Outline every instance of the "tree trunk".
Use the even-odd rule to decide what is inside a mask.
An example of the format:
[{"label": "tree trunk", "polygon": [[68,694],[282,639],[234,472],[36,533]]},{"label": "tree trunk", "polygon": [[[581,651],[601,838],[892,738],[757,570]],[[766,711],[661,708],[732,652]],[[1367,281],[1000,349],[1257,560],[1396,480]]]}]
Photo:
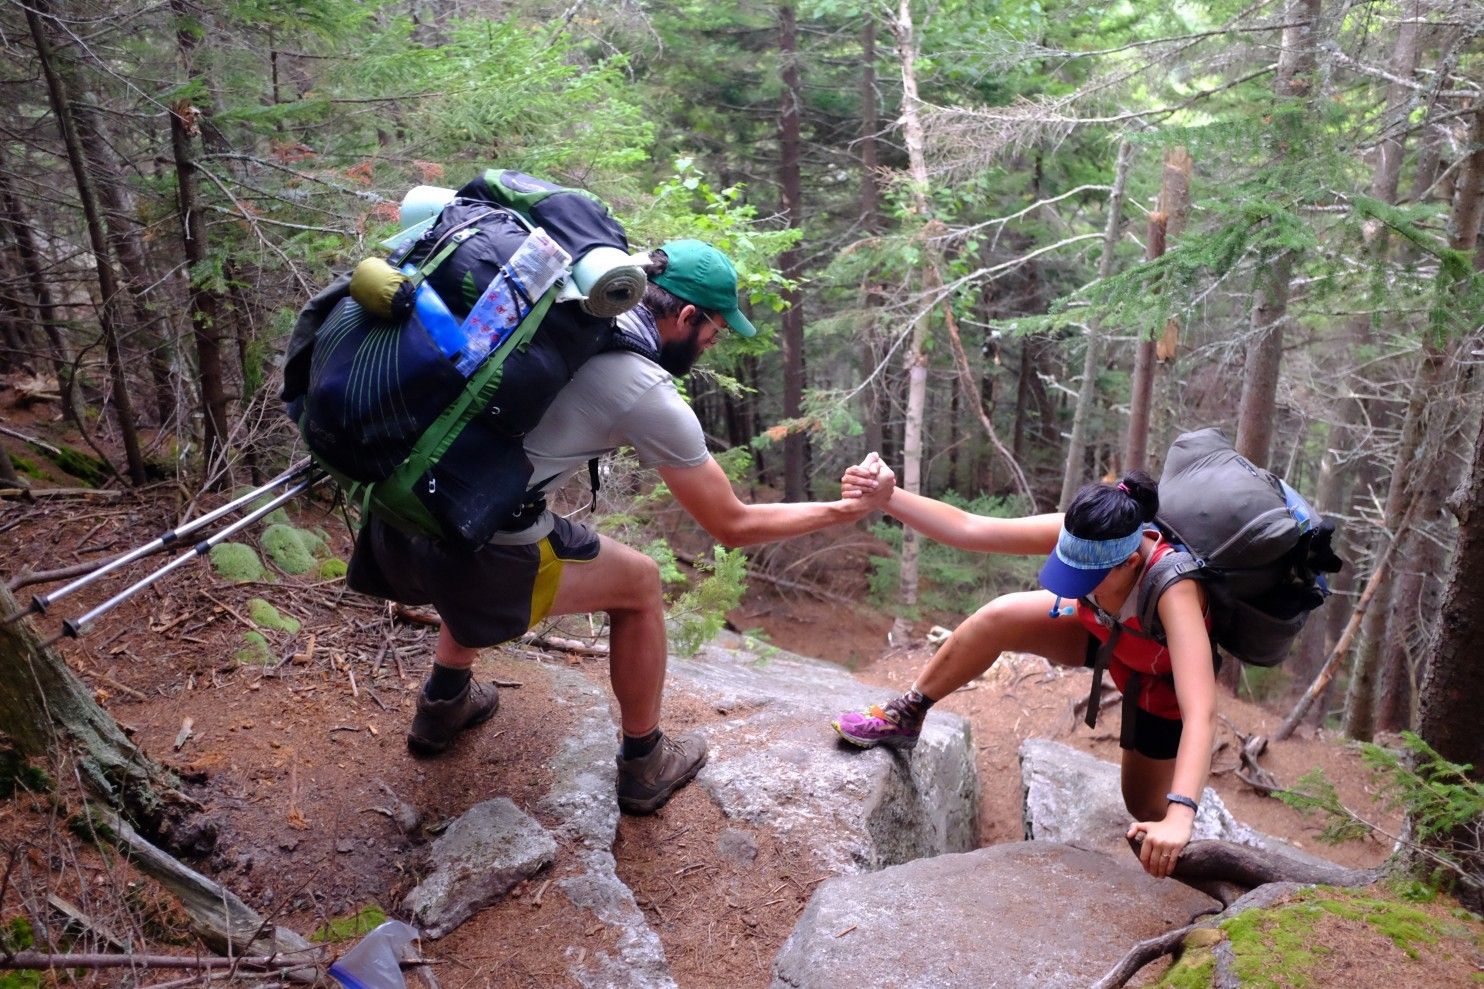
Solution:
[{"label": "tree trunk", "polygon": [[[1182,233],[1189,206],[1190,184],[1193,162],[1183,147],[1168,149],[1164,156],[1160,196],[1156,209],[1149,217],[1145,258],[1152,261],[1164,255],[1169,238]],[[1150,460],[1149,447],[1158,341],[1151,336],[1140,341],[1136,348],[1124,471],[1139,468],[1157,472],[1157,465]]]},{"label": "tree trunk", "polygon": [[[199,807],[179,791],[179,780],[136,747],[110,715],[95,703],[88,688],[74,675],[54,649],[41,646],[28,619],[0,626],[0,722],[17,752],[30,759],[42,759],[59,752],[70,753],[80,779],[91,792],[124,815],[144,833],[177,849],[208,851],[214,834],[210,824],[191,819]],[[0,584],[0,610],[6,617],[20,610],[13,593]]]},{"label": "tree trunk", "polygon": [[36,234],[11,186],[2,142],[0,142],[0,205],[5,223],[15,240],[17,254],[32,294],[40,324],[52,350],[51,358],[58,377],[63,413],[82,431],[84,423],[79,387],[77,361],[65,332],[49,277],[42,265],[42,255],[36,238]]},{"label": "tree trunk", "polygon": [[[1279,374],[1292,271],[1296,261],[1293,252],[1285,250],[1259,264],[1250,319],[1254,342],[1248,349],[1248,361],[1244,376],[1238,415],[1236,449],[1252,463],[1267,467],[1270,455]],[[1276,85],[1277,99],[1302,99],[1310,94],[1315,57],[1315,46],[1321,0],[1286,0],[1284,20],[1293,26],[1284,29]],[[1277,135],[1279,147],[1298,145],[1304,136],[1291,120],[1285,126],[1289,133]]]},{"label": "tree trunk", "polygon": [[[1470,779],[1484,781],[1484,733],[1479,730],[1479,712],[1484,709],[1484,678],[1479,675],[1477,658],[1480,641],[1484,641],[1484,426],[1478,428],[1469,473],[1464,485],[1455,495],[1453,507],[1460,524],[1458,540],[1420,689],[1419,735],[1447,760],[1471,766]],[[1484,865],[1476,844],[1470,849],[1457,836],[1444,834],[1435,839],[1441,850],[1472,854],[1474,874],[1484,873]],[[1484,904],[1469,901],[1464,905],[1478,912]]]},{"label": "tree trunk", "polygon": [[[1450,392],[1449,382],[1457,362],[1457,345],[1447,339],[1448,327],[1434,325],[1425,332],[1422,360],[1414,379],[1383,512],[1384,530],[1378,539],[1403,541],[1398,556],[1408,557],[1411,542],[1423,537],[1418,531],[1397,526],[1395,519],[1403,504],[1414,499],[1425,500],[1428,486],[1440,483],[1440,466],[1428,467],[1429,438],[1442,454],[1446,453],[1449,414],[1448,403],[1437,400]],[[1386,641],[1388,624],[1394,620],[1390,599],[1366,618],[1362,643],[1353,660],[1343,730],[1354,739],[1369,740],[1374,734],[1377,702],[1376,687],[1382,663],[1382,644]],[[1459,251],[1476,251],[1484,204],[1484,103],[1473,116],[1471,140],[1474,149],[1464,163],[1449,224],[1449,247]],[[1440,313],[1447,312],[1459,276],[1444,265],[1437,276]],[[1419,503],[1418,508],[1425,511],[1431,506]]]},{"label": "tree trunk", "polygon": [[[1096,398],[1096,378],[1102,366],[1104,349],[1100,321],[1095,318],[1089,321],[1086,336],[1082,376],[1071,428],[1058,508],[1065,510],[1076,490],[1087,480],[1085,469],[1088,425]],[[1132,160],[1132,146],[1125,138],[1118,147],[1113,184],[1107,207],[1107,217],[1098,270],[1099,281],[1112,276],[1115,249],[1121,235],[1122,215],[1128,175]]]},{"label": "tree trunk", "polygon": [[[171,106],[169,114],[184,250],[190,273],[190,313],[197,353],[200,407],[203,418],[203,469],[206,477],[213,476],[216,457],[222,453],[229,426],[221,352],[221,315],[224,310],[217,292],[211,287],[207,267],[209,248],[203,214],[198,207],[198,168],[193,157],[192,138],[200,131],[196,123],[201,112],[188,100],[182,99]],[[188,77],[197,78],[192,62],[196,39],[187,25],[187,11],[183,0],[171,0],[171,8],[178,19],[177,43]]]},{"label": "tree trunk", "polygon": [[[928,195],[929,183],[925,159],[924,134],[920,119],[915,59],[916,51],[910,0],[901,0],[893,29],[903,85],[901,124],[908,157],[914,207],[926,230],[933,220]],[[909,492],[920,493],[921,482],[927,371],[928,310],[916,319],[912,329],[911,346],[905,358],[908,389],[903,445],[903,486]],[[902,604],[910,610],[917,604],[919,537],[913,528],[904,526],[900,565]],[[941,284],[932,238],[924,233],[923,291],[929,296],[937,292]]]},{"label": "tree trunk", "polygon": [[[880,207],[878,133],[879,123],[876,65],[876,23],[874,17],[866,17],[862,30],[860,97],[861,134],[858,144],[860,151],[860,181],[859,208],[860,226],[869,237],[882,230],[883,222]],[[879,451],[888,464],[896,462],[887,449],[890,439],[886,424],[889,405],[886,355],[878,340],[874,314],[880,310],[884,297],[873,276],[868,274],[866,284],[862,285],[863,305],[867,316],[862,335],[862,355],[869,382],[864,393],[864,438],[867,451]]]},{"label": "tree trunk", "polygon": [[[122,270],[126,304],[130,311],[131,322],[143,343],[143,362],[149,369],[155,389],[155,409],[158,425],[167,424],[175,414],[173,388],[168,357],[169,317],[147,302],[146,295],[156,280],[151,271],[137,224],[138,211],[131,191],[123,179],[126,170],[112,150],[112,142],[103,125],[95,97],[85,92],[76,105],[77,124],[96,182],[100,204],[106,218],[109,241]],[[131,355],[138,352],[138,347],[130,349]],[[167,328],[165,333],[159,332],[162,324]]]},{"label": "tree trunk", "polygon": [[99,321],[110,366],[114,405],[131,481],[140,486],[147,479],[120,348],[118,310],[121,289],[114,271],[103,218],[87,167],[84,152],[71,112],[69,96],[55,62],[42,17],[49,10],[45,0],[37,0],[26,11],[26,18],[46,82],[50,103],[65,145],[83,208],[100,290]]},{"label": "tree trunk", "polygon": [[[779,55],[781,63],[783,88],[779,116],[779,178],[784,216],[790,229],[802,227],[802,185],[800,173],[801,135],[800,119],[803,96],[798,54],[795,8],[786,2],[779,8]],[[801,290],[791,289],[782,293],[787,306],[783,313],[782,357],[784,365],[783,411],[786,419],[797,419],[801,414],[805,379],[804,320]],[[794,428],[784,439],[785,478],[784,495],[786,501],[795,502],[807,500],[807,434]],[[804,276],[802,250],[794,245],[779,257],[780,269],[785,278],[799,282]]]}]

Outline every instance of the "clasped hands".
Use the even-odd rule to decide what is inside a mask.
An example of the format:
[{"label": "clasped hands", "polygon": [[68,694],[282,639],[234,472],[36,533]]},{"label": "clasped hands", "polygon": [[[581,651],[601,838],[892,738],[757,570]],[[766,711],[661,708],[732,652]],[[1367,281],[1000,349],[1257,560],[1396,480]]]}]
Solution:
[{"label": "clasped hands", "polygon": [[847,468],[841,479],[841,498],[848,501],[859,500],[862,504],[863,513],[884,508],[891,497],[896,484],[894,472],[882,460],[877,452],[873,451],[867,455],[861,463]]}]

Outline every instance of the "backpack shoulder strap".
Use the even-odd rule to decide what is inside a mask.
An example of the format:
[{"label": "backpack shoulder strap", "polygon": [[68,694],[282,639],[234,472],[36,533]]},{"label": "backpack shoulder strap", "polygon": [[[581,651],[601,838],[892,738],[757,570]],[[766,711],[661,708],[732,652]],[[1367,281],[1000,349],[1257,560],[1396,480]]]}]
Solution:
[{"label": "backpack shoulder strap", "polygon": [[1182,580],[1201,578],[1205,568],[1195,556],[1181,548],[1163,554],[1145,569],[1138,591],[1138,614],[1140,627],[1157,639],[1163,640],[1163,631],[1158,618],[1158,602],[1165,591]]}]

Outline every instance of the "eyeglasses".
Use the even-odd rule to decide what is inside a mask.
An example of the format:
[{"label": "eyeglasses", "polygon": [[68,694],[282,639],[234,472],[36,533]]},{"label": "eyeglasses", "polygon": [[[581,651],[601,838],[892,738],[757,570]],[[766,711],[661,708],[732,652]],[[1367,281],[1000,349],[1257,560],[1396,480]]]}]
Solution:
[{"label": "eyeglasses", "polygon": [[718,317],[710,314],[703,314],[705,319],[715,330],[715,339],[719,340],[725,337],[728,333],[730,328],[726,322]]}]

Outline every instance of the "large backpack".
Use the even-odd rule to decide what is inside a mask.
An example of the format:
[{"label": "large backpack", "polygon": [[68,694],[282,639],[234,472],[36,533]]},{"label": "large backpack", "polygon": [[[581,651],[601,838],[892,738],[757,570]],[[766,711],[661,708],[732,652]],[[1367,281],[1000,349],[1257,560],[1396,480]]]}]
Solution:
[{"label": "large backpack", "polygon": [[1179,548],[1146,569],[1137,592],[1140,627],[1163,639],[1156,606],[1162,593],[1180,580],[1200,579],[1207,593],[1214,644],[1244,662],[1269,668],[1283,662],[1309,614],[1330,594],[1323,574],[1339,572],[1343,564],[1331,548],[1334,524],[1321,518],[1302,496],[1277,476],[1242,457],[1217,429],[1209,428],[1180,435],[1169,449],[1159,487],[1159,509],[1155,521],[1165,538]]},{"label": "large backpack", "polygon": [[[560,282],[538,297],[522,300],[530,311],[466,377],[416,318],[380,318],[352,297],[349,279],[342,278],[305,307],[289,350],[283,394],[316,462],[335,478],[353,501],[401,529],[472,547],[484,544],[495,531],[528,526],[543,505],[539,492],[529,490],[531,468],[522,440],[584,361],[611,346],[615,330],[611,315],[593,315],[578,299],[559,294]],[[433,290],[455,320],[461,320],[537,226],[576,260],[599,248],[629,253],[625,232],[598,198],[514,172],[490,169],[461,188],[423,234],[393,254],[389,262]]]}]

